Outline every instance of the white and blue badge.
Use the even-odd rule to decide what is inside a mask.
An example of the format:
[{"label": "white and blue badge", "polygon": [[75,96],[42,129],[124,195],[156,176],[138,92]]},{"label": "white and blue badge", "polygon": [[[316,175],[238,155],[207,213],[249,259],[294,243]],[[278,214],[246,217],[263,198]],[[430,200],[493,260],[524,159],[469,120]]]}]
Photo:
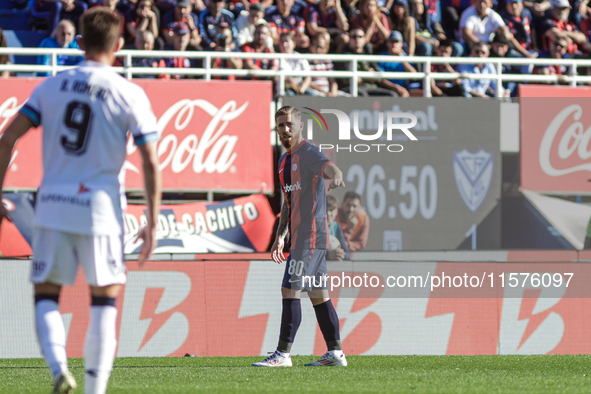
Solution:
[{"label": "white and blue badge", "polygon": [[488,152],[482,149],[475,153],[473,153],[464,148],[461,152],[454,152],[453,168],[455,180],[460,194],[464,202],[469,209],[474,212],[478,209],[484,200],[491,184],[494,166],[494,156],[492,152]]}]

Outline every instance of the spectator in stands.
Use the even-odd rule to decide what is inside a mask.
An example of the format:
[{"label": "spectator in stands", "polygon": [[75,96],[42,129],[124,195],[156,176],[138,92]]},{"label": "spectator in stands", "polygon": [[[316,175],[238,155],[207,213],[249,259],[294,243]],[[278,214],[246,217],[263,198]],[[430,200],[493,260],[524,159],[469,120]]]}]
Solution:
[{"label": "spectator in stands", "polygon": [[[570,57],[567,51],[568,47],[568,42],[564,37],[559,37],[557,41],[552,41],[550,44],[550,50],[541,50],[539,58],[556,59],[569,59]],[[534,68],[534,74],[563,76],[571,74],[568,66],[558,65],[539,65]],[[560,79],[558,83],[565,83],[567,82]]]},{"label": "spectator in stands", "polygon": [[425,0],[424,3],[425,8],[428,16],[430,20],[437,23],[441,23],[441,16],[440,1],[438,0]]},{"label": "spectator in stands", "polygon": [[[500,34],[496,34],[490,44],[490,57],[495,57],[499,58],[503,57],[507,57],[510,49],[510,45],[506,37]],[[507,69],[503,69],[503,73],[510,73],[511,65],[506,65]]]},{"label": "spectator in stands", "polygon": [[[431,79],[431,88],[432,96],[437,97],[442,97],[446,96],[455,97],[462,97],[466,95],[461,80],[437,80]],[[452,41],[448,39],[440,41],[438,46],[435,49],[435,55],[439,57],[448,57],[452,56]],[[455,73],[454,69],[448,62],[443,64],[435,64],[431,66],[431,73]]]},{"label": "spectator in stands", "polygon": [[74,25],[78,26],[79,17],[88,10],[88,6],[85,2],[78,0],[36,0],[32,8],[32,16],[39,18],[47,18],[48,32],[54,32],[57,27],[60,20],[65,19],[73,21]]},{"label": "spectator in stands", "polygon": [[459,26],[460,18],[464,11],[473,4],[473,0],[441,0],[440,4],[442,12],[441,15],[441,22],[447,37],[455,41],[459,41],[461,37],[461,34]]},{"label": "spectator in stands", "polygon": [[125,24],[126,32],[125,39],[127,45],[134,44],[136,35],[141,31],[150,30],[156,39],[159,37],[159,17],[157,9],[154,6],[153,0],[138,0],[137,4],[128,11],[125,18]]},{"label": "spectator in stands", "polygon": [[[415,54],[419,56],[432,56],[434,53],[434,49],[438,46],[440,41],[448,39],[442,26],[432,15],[428,13],[425,7],[424,0],[411,0],[411,13],[415,20]],[[461,56],[463,53],[463,46],[457,42],[452,42],[452,56]]]},{"label": "spectator in stands", "polygon": [[506,27],[504,22],[500,15],[490,8],[490,0],[475,0],[473,5],[469,7],[462,13],[459,24],[461,32],[460,40],[465,45],[467,53],[472,53],[472,46],[479,42],[490,43],[495,33],[505,31]]},{"label": "spectator in stands", "polygon": [[551,2],[548,0],[524,0],[524,7],[528,9],[531,13],[535,21],[540,18],[543,18],[546,13],[551,7]]},{"label": "spectator in stands", "polygon": [[218,27],[222,25],[228,25],[232,30],[232,37],[237,37],[238,34],[236,30],[234,14],[225,8],[225,0],[209,0],[206,10],[199,15],[199,34],[201,35],[203,50],[211,50],[217,47],[216,37]]},{"label": "spectator in stands", "polygon": [[[0,27],[0,48],[3,47],[8,47],[7,41],[2,29]],[[9,56],[7,55],[0,55],[0,64],[9,64]],[[11,75],[10,74],[9,71],[1,71],[0,73],[0,77],[7,78]]]},{"label": "spectator in stands", "polygon": [[353,27],[361,27],[365,32],[365,40],[372,45],[374,52],[380,52],[384,47],[386,41],[390,34],[390,30],[388,17],[379,10],[376,0],[360,0],[359,5],[359,11],[351,21],[350,26]]},{"label": "spectator in stands", "polygon": [[[222,52],[240,52],[240,50],[233,45],[234,38],[232,34],[232,30],[230,26],[225,25],[218,27],[218,33],[216,36],[216,46],[215,51]],[[243,65],[243,60],[239,58],[212,58],[212,68],[223,69],[242,69]],[[235,80],[234,74],[229,76],[214,76],[213,79]]]},{"label": "spectator in stands", "polygon": [[362,250],[366,247],[368,239],[370,225],[369,216],[365,211],[361,209],[361,197],[353,191],[345,193],[344,198],[337,215],[336,220],[342,228],[348,247],[352,251],[357,251]]},{"label": "spectator in stands", "polygon": [[[114,14],[118,15],[121,19],[123,21],[125,20],[125,12],[122,12],[119,8],[119,4],[120,4],[119,0],[102,0],[103,6],[104,6],[110,9]],[[125,25],[126,24],[122,23],[120,27],[120,34],[123,38],[125,35]]]},{"label": "spectator in stands", "polygon": [[[351,29],[349,33],[350,39],[343,53],[347,54],[370,55],[374,53],[371,45],[365,42],[365,33],[361,27],[356,27]],[[358,78],[358,94],[365,96],[397,96],[391,90],[380,88],[377,80],[365,78]],[[377,65],[365,60],[358,60],[357,65],[358,71],[374,71],[378,70]],[[350,78],[342,78],[336,80],[340,90],[350,93]],[[350,63],[346,62],[337,62],[334,69],[350,71]]]},{"label": "spectator in stands", "polygon": [[[254,36],[253,42],[245,44],[241,47],[242,52],[263,53],[273,53],[274,51],[273,47],[267,46],[268,37],[270,37],[269,27],[265,24],[260,24],[256,26]],[[245,69],[258,70],[278,70],[278,61],[275,59],[244,59],[243,66]],[[268,78],[254,77],[251,79],[270,79]]]},{"label": "spectator in stands", "polygon": [[340,0],[321,0],[316,4],[310,4],[304,9],[303,14],[306,24],[306,30],[309,36],[313,37],[317,34],[326,32],[330,34],[334,52],[341,53],[350,38],[346,33],[349,29],[349,23],[342,9]]},{"label": "spectator in stands", "polygon": [[347,242],[340,224],[335,220],[338,214],[338,199],[332,195],[326,195],[326,206],[329,234],[329,249],[327,253],[327,259],[330,260],[340,260],[339,261],[351,259],[351,254],[347,244]]},{"label": "spectator in stands", "polygon": [[[165,48],[168,50],[186,51],[188,44],[189,44],[191,32],[186,23],[178,23],[173,30],[174,35],[173,38],[173,46]],[[170,58],[165,61],[167,68],[189,68],[193,67],[193,62],[186,57],[178,56],[179,57]],[[175,75],[170,75],[169,78],[176,79],[183,79],[188,77],[183,75],[177,74]]]},{"label": "spectator in stands", "polygon": [[568,0],[552,0],[552,7],[545,20],[542,21],[537,28],[539,49],[549,51],[551,47],[550,42],[559,40],[559,38],[564,38],[567,42],[567,52],[571,57],[578,51],[585,51],[589,52],[589,45],[584,34],[580,32],[574,24],[568,20],[571,9],[571,6]]},{"label": "spectator in stands", "polygon": [[[314,77],[313,75],[310,87],[306,93],[316,96],[326,96],[335,97],[339,95],[337,82],[334,78],[320,77]],[[310,47],[310,52],[314,54],[327,54],[330,46],[330,35],[327,33],[319,33],[313,37]],[[332,71],[334,68],[334,63],[330,60],[313,60],[309,62],[310,64],[310,69],[313,71]]]},{"label": "spectator in stands", "polygon": [[191,0],[180,0],[176,2],[175,7],[162,16],[161,27],[162,37],[166,46],[171,46],[173,43],[174,32],[173,31],[176,25],[180,23],[186,23],[191,32],[190,37],[189,47],[193,49],[197,49],[201,42],[201,37],[198,30],[198,17],[192,11],[192,5]]},{"label": "spectator in stands", "polygon": [[[61,20],[52,35],[41,42],[39,48],[57,48],[80,49],[75,39],[76,31],[74,24],[68,20]],[[82,59],[83,57],[66,55],[57,55],[57,65],[64,66],[68,66],[78,64]],[[44,65],[51,65],[51,54],[37,56],[37,63]],[[51,73],[37,73],[38,76],[47,76]]]},{"label": "spectator in stands", "polygon": [[118,10],[125,16],[127,13],[137,2],[132,3],[128,0],[118,0],[116,6],[117,10]]},{"label": "spectator in stands", "polygon": [[[144,30],[136,35],[134,49],[141,50],[152,51],[154,48],[154,44],[155,40],[152,32],[148,30]],[[132,58],[132,66],[134,67],[157,68],[166,67],[166,63],[164,59],[160,59],[152,57],[136,57]],[[155,75],[134,74],[133,78],[138,78],[153,79],[157,76]],[[164,74],[157,77],[161,78],[168,79],[170,75]]]},{"label": "spectator in stands", "polygon": [[354,18],[358,11],[357,4],[358,4],[358,0],[341,0],[341,7],[349,22],[351,22],[353,18]]},{"label": "spectator in stands", "polygon": [[[371,45],[365,41],[365,31],[360,27],[353,27],[349,32],[349,40],[343,54],[373,55],[373,50]],[[357,71],[375,71],[378,67],[369,63],[371,62],[361,60],[357,61]],[[349,91],[350,87],[350,78],[337,79],[337,83],[340,89],[344,91]],[[346,62],[337,62],[334,69],[348,71],[350,70],[350,63]],[[372,87],[372,82],[358,77],[358,88],[362,88],[368,85],[368,87]],[[373,86],[378,87],[374,83]]]},{"label": "spectator in stands", "polygon": [[[310,76],[306,77],[285,77],[285,94],[288,95],[304,94],[309,88],[312,80]],[[306,59],[288,59],[290,60],[280,59],[280,70],[293,71],[310,71],[310,65]],[[294,52],[295,48],[295,42],[293,34],[294,33],[288,32],[281,34],[279,47],[281,53],[298,54]]]},{"label": "spectator in stands", "polygon": [[[586,2],[581,2],[580,12],[579,13],[581,20],[579,24],[579,28],[582,33],[586,35],[588,42],[591,38],[591,7],[584,3]],[[584,7],[581,6],[584,5]]]},{"label": "spectator in stands", "polygon": [[393,31],[397,31],[401,32],[404,39],[404,47],[405,51],[409,56],[413,56],[415,53],[415,35],[416,21],[410,14],[407,0],[395,0],[392,8],[390,12],[390,29]]},{"label": "spectator in stands", "polygon": [[[514,50],[510,49],[510,43],[504,35],[496,33],[490,45],[490,57],[501,58],[516,57],[520,57]],[[502,67],[502,74],[518,74],[523,73],[530,74],[529,66],[522,66],[522,67],[505,64]],[[515,96],[517,93],[517,82],[503,82],[504,93],[508,96]],[[512,51],[514,55],[510,55]]]},{"label": "spectator in stands", "polygon": [[[267,23],[264,19],[264,11],[261,3],[252,3],[249,10],[242,10],[236,21],[236,28],[238,35],[236,38],[237,45],[240,47],[245,44],[253,41],[255,28],[260,23]],[[273,42],[271,37],[269,37],[269,41],[266,46],[272,46]]]},{"label": "spectator in stands", "polygon": [[305,21],[300,15],[292,11],[292,7],[294,4],[294,0],[277,0],[277,6],[266,9],[265,19],[269,26],[271,36],[275,45],[279,45],[280,35],[285,32],[290,32],[294,33],[296,48],[308,48],[310,45],[310,39],[305,33]]},{"label": "spectator in stands", "polygon": [[[392,31],[388,39],[387,44],[388,51],[380,54],[382,55],[401,56],[406,56],[403,49],[403,43],[404,43],[402,34],[398,31]],[[379,62],[377,65],[381,71],[392,72],[416,72],[416,69],[412,65],[407,62]],[[402,97],[410,97],[409,93],[407,89],[408,84],[407,80],[399,79],[401,80],[382,80],[379,86],[392,90]]]},{"label": "spectator in stands", "polygon": [[[496,89],[496,81],[492,79],[479,79],[479,80],[464,78],[462,82],[465,92],[469,93],[472,97],[494,97]],[[487,74],[492,76],[496,75],[495,67],[489,63],[482,63],[478,64],[462,64],[458,66],[458,72],[462,73]],[[489,57],[489,45],[483,42],[479,42],[473,45],[470,57],[476,57],[484,59]]]},{"label": "spectator in stands", "polygon": [[[505,4],[505,8],[500,11],[500,14],[509,30],[515,38],[520,47],[527,51],[532,50],[532,44],[531,33],[533,17],[531,13],[528,9],[524,8],[522,0],[507,0]],[[524,54],[526,53],[520,52],[520,53]]]}]

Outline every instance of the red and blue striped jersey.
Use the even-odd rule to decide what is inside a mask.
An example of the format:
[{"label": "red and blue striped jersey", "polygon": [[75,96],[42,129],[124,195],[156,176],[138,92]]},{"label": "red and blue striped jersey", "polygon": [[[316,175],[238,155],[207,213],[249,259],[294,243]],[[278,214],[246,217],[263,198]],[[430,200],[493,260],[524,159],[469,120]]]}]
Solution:
[{"label": "red and blue striped jersey", "polygon": [[328,224],[326,210],[326,186],[324,178],[324,169],[331,161],[314,145],[305,139],[297,146],[280,157],[278,170],[281,187],[289,207],[289,218],[291,241],[290,250],[313,249],[328,249]]}]

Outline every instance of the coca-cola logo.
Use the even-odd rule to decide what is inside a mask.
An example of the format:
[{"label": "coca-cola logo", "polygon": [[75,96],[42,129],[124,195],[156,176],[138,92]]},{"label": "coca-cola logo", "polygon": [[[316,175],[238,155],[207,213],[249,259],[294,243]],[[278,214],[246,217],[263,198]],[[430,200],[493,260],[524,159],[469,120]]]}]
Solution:
[{"label": "coca-cola logo", "polygon": [[580,120],[583,113],[581,106],[577,104],[573,104],[568,106],[558,113],[546,130],[541,143],[539,153],[539,162],[540,166],[545,173],[550,176],[560,176],[580,171],[591,171],[591,163],[584,163],[565,168],[557,168],[552,164],[551,159],[552,148],[559,132],[563,127],[572,115],[572,123],[567,127],[560,137],[557,147],[557,156],[562,160],[566,160],[572,156],[576,151],[579,158],[584,161],[588,160],[591,156],[591,151],[588,150],[591,137],[591,126],[586,129]]},{"label": "coca-cola logo", "polygon": [[[205,100],[199,99],[195,100],[183,99],[172,105],[160,118],[157,124],[158,130],[161,134],[169,127],[169,123],[173,120],[171,131],[160,140],[157,146],[157,152],[160,163],[160,169],[163,170],[169,167],[173,173],[180,173],[190,166],[194,173],[225,173],[229,168],[232,173],[232,165],[238,156],[234,150],[239,136],[223,134],[229,123],[240,116],[250,104],[247,100],[240,108],[235,101],[229,101],[219,108]],[[202,110],[212,118],[202,133],[197,130],[193,130],[180,141],[177,133],[188,127],[193,119],[196,109]],[[136,148],[131,139],[127,146],[127,154],[135,153]],[[125,168],[139,173],[138,169],[132,164],[126,161]]]},{"label": "coca-cola logo", "polygon": [[[26,101],[19,105],[17,97],[9,97],[5,102],[0,105],[0,136],[3,132],[4,128],[8,123],[13,116],[15,116],[22,107]],[[18,154],[18,150],[14,148],[11,158],[9,162],[9,167],[14,171],[18,168],[15,163],[14,167],[13,164]]]},{"label": "coca-cola logo", "polygon": [[24,104],[24,102],[19,105],[17,97],[9,97],[5,102],[0,105],[0,134],[4,128],[12,117],[19,111]]}]

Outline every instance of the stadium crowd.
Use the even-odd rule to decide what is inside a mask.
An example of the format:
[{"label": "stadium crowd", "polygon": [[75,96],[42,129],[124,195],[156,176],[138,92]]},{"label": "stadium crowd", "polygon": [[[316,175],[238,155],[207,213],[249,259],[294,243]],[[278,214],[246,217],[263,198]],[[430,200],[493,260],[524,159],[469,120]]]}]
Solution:
[{"label": "stadium crowd", "polygon": [[[121,34],[128,49],[155,50],[154,58],[134,58],[135,66],[184,68],[202,66],[202,61],[183,57],[169,58],[159,57],[156,50],[244,52],[268,53],[367,54],[386,54],[396,56],[441,56],[540,58],[588,58],[591,51],[591,11],[584,0],[179,0],[38,0],[33,3],[31,11],[36,18],[45,18],[46,30],[53,33],[40,46],[70,48],[78,47],[74,39],[80,16],[89,9],[99,6],[108,7],[124,19]],[[312,70],[347,70],[348,63],[295,59],[291,61],[213,58],[212,68]],[[294,77],[286,79],[286,93],[290,95],[338,96],[349,94],[349,80],[320,77]],[[432,81],[432,91],[435,96],[485,97],[494,95],[495,79]],[[378,95],[409,96],[414,88],[421,88],[421,81],[359,79],[360,95]],[[358,63],[358,70],[413,72],[421,67],[407,62],[387,62],[377,63],[362,61]],[[564,75],[569,73],[568,68],[559,66],[506,66],[503,72],[523,74]],[[483,60],[480,64],[453,67],[448,64],[432,65],[432,72],[466,72],[484,74],[496,74],[495,67]],[[57,60],[60,65],[76,64],[80,59],[61,55]],[[505,95],[517,95],[516,83],[504,83]],[[151,78],[191,78],[183,75],[162,74]],[[49,57],[40,56],[38,64],[48,64]],[[230,76],[217,79],[235,79]]]}]

